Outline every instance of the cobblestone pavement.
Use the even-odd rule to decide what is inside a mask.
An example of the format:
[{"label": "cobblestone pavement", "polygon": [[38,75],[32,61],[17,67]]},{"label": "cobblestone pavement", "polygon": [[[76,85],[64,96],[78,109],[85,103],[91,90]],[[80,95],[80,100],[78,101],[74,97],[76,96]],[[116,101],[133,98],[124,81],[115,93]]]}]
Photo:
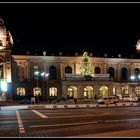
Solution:
[{"label": "cobblestone pavement", "polygon": [[68,131],[64,129],[60,130],[62,129],[51,129],[45,130],[43,129],[39,131],[34,132],[30,132],[25,136],[30,137],[102,137],[100,136],[105,137],[103,136],[112,137],[110,136],[117,137],[122,137],[120,136],[127,137],[129,136],[134,137],[139,137],[140,135],[140,120],[129,120],[128,123],[129,124],[124,127],[125,126],[119,126],[118,125],[117,130],[112,130],[112,132],[109,132],[108,127],[106,127],[106,130],[102,130],[100,133],[95,131],[92,132],[94,133],[86,134],[77,135],[79,134],[74,135],[70,135],[72,134]]}]

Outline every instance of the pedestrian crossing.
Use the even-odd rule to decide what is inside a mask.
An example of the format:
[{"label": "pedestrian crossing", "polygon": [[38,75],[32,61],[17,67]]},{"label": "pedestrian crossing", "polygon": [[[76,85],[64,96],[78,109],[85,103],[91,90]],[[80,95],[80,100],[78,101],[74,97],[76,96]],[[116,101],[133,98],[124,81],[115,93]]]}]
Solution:
[{"label": "pedestrian crossing", "polygon": [[36,110],[30,110],[40,116],[42,118],[47,118],[49,117],[40,112]]}]

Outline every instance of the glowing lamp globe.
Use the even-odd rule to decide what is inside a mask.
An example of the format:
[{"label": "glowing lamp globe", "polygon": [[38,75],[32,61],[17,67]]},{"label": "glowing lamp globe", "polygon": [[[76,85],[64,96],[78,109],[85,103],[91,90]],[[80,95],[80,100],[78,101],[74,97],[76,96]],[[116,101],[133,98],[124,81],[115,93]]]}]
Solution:
[{"label": "glowing lamp globe", "polygon": [[140,39],[139,39],[136,45],[136,49],[139,54],[140,52]]}]

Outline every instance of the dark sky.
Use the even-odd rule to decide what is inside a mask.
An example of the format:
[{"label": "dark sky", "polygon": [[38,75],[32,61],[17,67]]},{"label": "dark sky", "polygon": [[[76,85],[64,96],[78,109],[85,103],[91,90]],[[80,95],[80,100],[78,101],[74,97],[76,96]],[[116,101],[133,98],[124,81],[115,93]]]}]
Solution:
[{"label": "dark sky", "polygon": [[4,20],[7,28],[11,33],[13,37],[14,41],[13,53],[15,54],[22,53],[28,51],[32,53],[45,51],[50,54],[58,55],[60,51],[65,55],[71,55],[77,52],[81,54],[86,51],[93,53],[93,56],[104,55],[102,54],[106,53],[110,56],[116,56],[120,54],[129,56],[136,53],[135,47],[137,42],[140,37],[140,3],[90,3],[26,3],[7,3],[9,4],[0,3],[0,13]]}]

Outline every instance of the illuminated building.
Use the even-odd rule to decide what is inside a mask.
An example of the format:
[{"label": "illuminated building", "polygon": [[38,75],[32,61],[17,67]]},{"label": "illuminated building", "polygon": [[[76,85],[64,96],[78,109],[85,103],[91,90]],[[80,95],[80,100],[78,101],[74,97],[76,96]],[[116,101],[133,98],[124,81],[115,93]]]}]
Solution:
[{"label": "illuminated building", "polygon": [[[140,97],[140,81],[139,77],[140,73],[140,59],[129,59],[118,57],[120,58],[102,58],[91,56],[90,60],[93,67],[94,74],[93,77],[87,78],[83,77],[80,72],[80,64],[84,56],[77,56],[79,55],[71,56],[62,56],[62,54],[58,56],[47,56],[45,50],[41,56],[26,54],[28,55],[11,55],[11,47],[13,43],[10,33],[6,31],[4,24],[2,19],[0,19],[0,41],[1,45],[0,50],[0,78],[7,81],[9,87],[7,93],[7,100],[17,100],[21,99],[21,96],[31,97],[36,96],[40,96],[41,101],[44,92],[44,99],[55,99],[63,96],[69,99],[77,98],[80,99],[94,99],[96,95],[96,97],[106,97],[112,95],[116,95],[120,94],[124,96],[128,96],[134,94]],[[49,77],[41,77],[41,72],[49,73]],[[38,75],[34,74],[38,71]]]},{"label": "illuminated building", "polygon": [[11,65],[11,48],[13,45],[13,40],[11,35],[9,31],[6,30],[3,19],[0,16],[0,84],[1,82],[0,87],[0,98],[4,95],[10,98],[12,98],[12,77],[11,70],[12,72]]}]

